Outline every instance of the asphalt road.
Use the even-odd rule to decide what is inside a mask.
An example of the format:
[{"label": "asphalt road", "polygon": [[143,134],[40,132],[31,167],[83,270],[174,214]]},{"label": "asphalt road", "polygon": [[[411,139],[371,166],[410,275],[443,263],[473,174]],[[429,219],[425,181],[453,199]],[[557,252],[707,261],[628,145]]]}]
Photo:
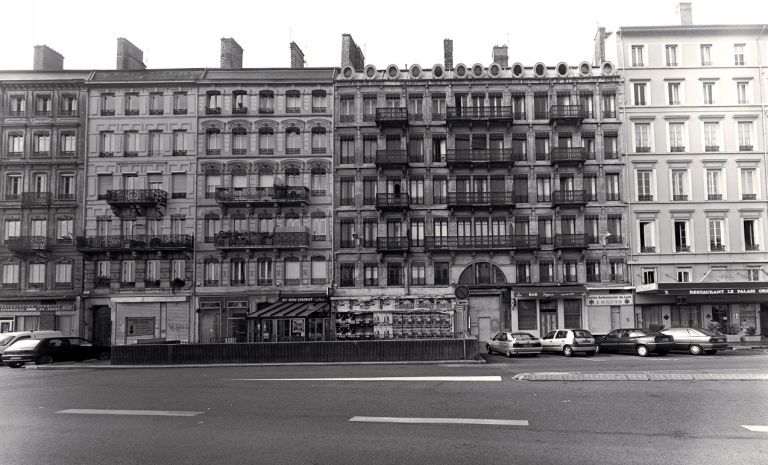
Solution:
[{"label": "asphalt road", "polygon": [[[677,356],[639,358],[614,355],[566,358],[557,356],[511,359],[495,355],[487,365],[270,366],[151,369],[0,370],[0,442],[0,464],[412,464],[618,464],[768,464],[768,431],[750,431],[741,425],[768,426],[768,381],[525,382],[513,379],[516,373],[542,371],[660,371],[711,370],[715,372],[768,373],[768,352],[748,351],[707,357]],[[328,378],[416,377],[487,377],[486,381],[334,380]],[[422,423],[450,419],[482,424]],[[100,409],[97,415],[71,409]],[[504,425],[487,424],[490,420],[511,422]]]}]

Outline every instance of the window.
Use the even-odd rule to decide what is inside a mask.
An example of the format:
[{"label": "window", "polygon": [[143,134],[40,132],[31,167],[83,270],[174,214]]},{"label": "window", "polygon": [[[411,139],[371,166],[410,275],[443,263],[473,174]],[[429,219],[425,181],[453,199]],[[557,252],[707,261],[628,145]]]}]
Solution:
[{"label": "window", "polygon": [[609,262],[609,280],[612,282],[624,282],[624,261],[621,259],[611,259]]},{"label": "window", "polygon": [[327,194],[327,176],[326,169],[323,167],[316,166],[311,169],[311,194],[314,196],[323,196]]},{"label": "window", "polygon": [[719,151],[719,123],[715,122],[704,122],[704,136],[705,152],[714,152]]},{"label": "window", "polygon": [[551,178],[546,175],[537,175],[537,202],[551,202]]},{"label": "window", "polygon": [[377,104],[376,96],[369,96],[365,95],[363,99],[363,122],[371,122],[375,120],[375,116]]},{"label": "window", "polygon": [[544,92],[535,92],[534,95],[534,119],[540,120],[541,119],[547,119],[549,115],[549,98],[548,93]]},{"label": "window", "polygon": [[7,148],[9,157],[14,156],[19,157],[23,154],[24,150],[24,136],[21,134],[9,134],[8,139],[8,144]]},{"label": "window", "polygon": [[151,156],[160,154],[162,149],[162,143],[161,145],[163,135],[162,131],[158,131],[152,130],[154,131],[149,131],[149,155]]},{"label": "window", "polygon": [[586,273],[588,282],[601,282],[600,260],[586,260]]},{"label": "window", "polygon": [[246,275],[247,269],[245,260],[240,258],[234,258],[230,263],[230,286],[238,286],[245,285],[246,281]]},{"label": "window", "polygon": [[573,283],[578,282],[578,278],[577,269],[578,261],[569,259],[567,260],[563,260],[563,281],[567,283]]},{"label": "window", "polygon": [[700,46],[701,66],[712,66],[711,55],[712,44],[702,44]]},{"label": "window", "polygon": [[725,238],[724,219],[719,219],[709,218],[708,223],[709,251],[725,251]]},{"label": "window", "polygon": [[582,133],[582,143],[588,160],[596,160],[596,147],[594,133]]},{"label": "window", "polygon": [[135,273],[135,260],[123,260],[121,263],[121,287],[135,287],[135,282],[136,278]]},{"label": "window", "polygon": [[349,218],[339,219],[339,248],[352,248],[356,246],[355,241],[356,232],[355,227],[355,220]]},{"label": "window", "polygon": [[639,106],[646,106],[646,83],[636,83],[633,85],[634,93],[633,91],[634,99],[634,105]]},{"label": "window", "polygon": [[680,282],[691,282],[691,275],[692,271],[691,268],[685,267],[678,267],[676,269],[677,281]]},{"label": "window", "polygon": [[355,141],[354,136],[342,136],[339,141],[340,157],[340,164],[355,164],[355,150],[354,143]]},{"label": "window", "polygon": [[365,287],[378,286],[378,264],[364,264],[363,267],[364,285]]},{"label": "window", "polygon": [[218,260],[214,259],[206,259],[204,262],[204,286],[218,286],[220,282],[220,264]]},{"label": "window", "polygon": [[669,144],[671,152],[685,152],[684,129],[684,123],[669,122],[668,126],[669,134]]},{"label": "window", "polygon": [[592,244],[599,244],[599,227],[598,229],[599,217],[596,215],[588,215],[584,217],[584,232],[586,236],[587,243]]},{"label": "window", "polygon": [[237,90],[232,93],[232,114],[247,114],[248,110],[247,99],[248,101],[248,95],[246,91],[242,90]]},{"label": "window", "polygon": [[530,262],[526,261],[518,261],[515,263],[516,275],[516,283],[530,283],[531,281]]},{"label": "window", "polygon": [[397,262],[387,263],[387,286],[403,286],[402,273],[402,263]]},{"label": "window", "polygon": [[744,250],[749,251],[756,251],[760,250],[757,237],[758,237],[757,231],[758,229],[757,224],[759,220],[753,219],[743,219],[743,228]]},{"label": "window", "polygon": [[644,66],[644,62],[643,58],[644,52],[644,46],[640,45],[631,45],[632,65],[634,67],[640,67]]},{"label": "window", "polygon": [[185,259],[172,259],[171,262],[171,282],[173,283],[179,280],[183,282],[186,281],[186,275],[185,271],[186,267]]},{"label": "window", "polygon": [[747,122],[739,121],[738,123],[737,121],[739,151],[752,151],[753,147],[751,142],[752,126],[752,122]]},{"label": "window", "polygon": [[554,262],[550,260],[539,260],[539,282],[544,283],[552,283],[555,281],[554,270]]},{"label": "window", "polygon": [[655,186],[653,180],[653,170],[637,170],[636,173],[638,201],[653,201],[654,197],[653,193]]},{"label": "window", "polygon": [[[542,244],[553,244],[553,218],[546,216],[540,216],[537,218],[539,242]],[[524,223],[524,227],[518,227],[523,225],[523,223],[519,223],[517,218],[515,221],[515,235],[527,235],[527,223]]]},{"label": "window", "polygon": [[158,173],[149,173],[147,176],[147,183],[149,189],[155,189],[159,190],[163,189],[162,174]]},{"label": "window", "polygon": [[300,129],[296,127],[290,127],[286,129],[285,140],[285,153],[289,155],[301,153],[301,138]]},{"label": "window", "polygon": [[18,219],[5,219],[4,236],[4,240],[7,242],[10,237],[16,237],[20,236],[21,221]]},{"label": "window", "polygon": [[376,136],[363,136],[363,163],[375,163],[376,158],[377,146],[378,142]]},{"label": "window", "polygon": [[408,116],[410,120],[419,121],[423,121],[423,97],[420,95],[411,95],[408,99]]},{"label": "window", "polygon": [[126,93],[124,97],[124,115],[139,115],[139,93]]},{"label": "window", "polygon": [[441,121],[445,119],[446,109],[445,95],[441,94],[433,94],[431,102],[431,116],[433,121]]},{"label": "window", "polygon": [[9,116],[22,116],[25,111],[25,106],[26,104],[24,96],[10,96]]},{"label": "window", "polygon": [[58,200],[74,200],[75,196],[75,174],[60,174],[59,178],[58,187]]},{"label": "window", "polygon": [[423,137],[417,137],[413,136],[408,141],[408,153],[410,158],[410,162],[420,163],[424,163],[424,141]]},{"label": "window", "polygon": [[273,282],[273,267],[272,260],[268,258],[262,258],[257,261],[257,281],[258,285],[271,285]]},{"label": "window", "polygon": [[173,115],[184,115],[188,113],[188,100],[186,92],[173,92]]},{"label": "window", "polygon": [[668,105],[680,105],[681,101],[680,100],[680,82],[670,82],[667,84],[668,98]]},{"label": "window", "polygon": [[208,130],[206,133],[206,155],[221,155],[222,139],[222,135],[220,131],[215,129],[213,130]]},{"label": "window", "polygon": [[703,96],[703,103],[710,105],[715,103],[715,82],[702,82]]},{"label": "window", "polygon": [[156,259],[152,259],[150,260],[146,260],[145,265],[145,274],[144,283],[146,288],[158,288],[160,285],[160,261]]},{"label": "window", "polygon": [[326,262],[325,258],[321,257],[313,257],[311,261],[311,285],[322,285],[326,284],[327,280],[327,269]]},{"label": "window", "polygon": [[675,252],[679,253],[682,252],[690,252],[691,250],[690,238],[689,229],[689,222],[686,220],[675,220],[673,226],[674,230],[675,248]]},{"label": "window", "polygon": [[186,130],[174,130],[173,133],[173,152],[172,152],[174,156],[183,156],[187,154],[186,143]]},{"label": "window", "polygon": [[755,168],[740,168],[740,176],[741,196],[742,200],[757,200],[756,181],[756,174],[757,172]]},{"label": "window", "polygon": [[738,104],[749,104],[748,93],[748,82],[743,81],[736,83],[737,89],[737,98]]},{"label": "window", "polygon": [[114,133],[109,131],[104,131],[100,133],[100,157],[110,157],[114,155],[115,148],[114,139]]},{"label": "window", "polygon": [[514,175],[513,186],[515,198],[515,203],[528,203],[528,179],[527,175]]},{"label": "window", "polygon": [[7,288],[19,288],[19,279],[20,265],[17,263],[4,263],[2,269],[2,287]]},{"label": "window", "polygon": [[622,233],[622,218],[621,214],[613,214],[607,216],[607,230],[608,234],[603,236],[606,243],[609,244],[622,244],[623,240]]},{"label": "window", "polygon": [[232,155],[243,155],[247,154],[248,150],[248,134],[246,129],[242,128],[235,128],[232,132]]},{"label": "window", "polygon": [[586,192],[587,202],[594,202],[598,200],[597,189],[597,176],[593,174],[584,176],[584,188]]},{"label": "window", "polygon": [[300,113],[301,109],[301,92],[292,90],[285,93],[286,97],[286,113]]},{"label": "window", "polygon": [[606,200],[609,201],[621,201],[620,173],[606,173],[605,178]]},{"label": "window", "polygon": [[28,270],[28,284],[30,288],[44,288],[46,280],[46,263],[30,263]]},{"label": "window", "polygon": [[646,153],[651,151],[650,144],[650,123],[635,123],[634,127],[635,143],[635,151],[638,153]]},{"label": "window", "polygon": [[425,218],[413,218],[411,221],[411,236],[410,234],[411,245],[415,247],[424,247],[425,222]]},{"label": "window", "polygon": [[73,242],[73,218],[57,218],[56,237],[56,242],[66,244]]},{"label": "window", "polygon": [[327,239],[327,218],[324,216],[314,216],[311,221],[312,233],[312,240],[317,241],[323,241]]},{"label": "window", "polygon": [[355,263],[339,263],[339,275],[340,279],[339,286],[342,287],[355,287]]},{"label": "window", "polygon": [[734,44],[734,66],[745,66],[745,44]]},{"label": "window", "polygon": [[48,155],[50,152],[50,146],[51,138],[49,133],[36,133],[33,138],[33,154],[38,155]]},{"label": "window", "polygon": [[415,177],[410,179],[410,204],[424,204],[424,177]]},{"label": "window", "polygon": [[295,286],[301,284],[301,263],[299,259],[293,258],[286,258],[284,262],[285,273],[284,276],[284,285],[291,285]]},{"label": "window", "polygon": [[413,263],[411,266],[411,284],[416,286],[421,285],[426,285],[426,263]]},{"label": "window", "polygon": [[433,262],[434,278],[434,285],[450,285],[450,267],[448,262]]},{"label": "window", "polygon": [[114,94],[110,93],[103,93],[100,98],[101,108],[100,112],[101,116],[115,116],[115,101]]},{"label": "window", "polygon": [[678,66],[677,53],[677,45],[666,45],[665,48],[666,66],[671,67]]},{"label": "window", "polygon": [[639,223],[639,253],[656,253],[655,238],[655,221],[640,220]]},{"label": "window", "polygon": [[326,129],[322,127],[316,127],[312,129],[311,145],[313,154],[322,154],[326,153],[327,142],[327,138]]},{"label": "window", "polygon": [[375,219],[367,218],[363,220],[363,247],[369,248],[376,247],[377,240],[378,234],[378,221]]},{"label": "window", "polygon": [[164,103],[163,101],[164,97],[162,93],[157,92],[149,93],[149,101],[150,105],[149,114],[152,115],[164,115]]},{"label": "window", "polygon": [[613,93],[606,93],[602,95],[603,118],[614,118],[617,116],[616,109],[616,95]]},{"label": "window", "polygon": [[312,93],[312,113],[321,113],[326,112],[327,108],[326,101],[326,91],[322,90],[313,90]]},{"label": "window", "polygon": [[186,173],[171,173],[171,187],[172,191],[171,198],[176,199],[182,199],[187,197],[187,177]]},{"label": "window", "polygon": [[355,182],[353,177],[343,177],[339,179],[340,199],[339,204],[342,206],[351,206],[355,204],[355,197],[356,195],[354,187]]},{"label": "window", "polygon": [[641,268],[642,284],[651,284],[656,282],[656,268]]},{"label": "window", "polygon": [[221,176],[222,175],[218,174],[209,173],[205,175],[205,198],[214,198],[216,193],[217,189],[221,187]]},{"label": "window", "polygon": [[674,169],[671,171],[672,181],[672,201],[688,201],[689,183],[688,170],[682,169]]},{"label": "window", "polygon": [[722,173],[720,169],[707,169],[706,172],[707,194],[707,200],[714,201],[724,200],[723,195],[724,189],[721,185]]},{"label": "window", "polygon": [[274,93],[271,91],[260,91],[259,94],[259,113],[265,114],[269,114],[274,113]]},{"label": "window", "polygon": [[133,157],[138,156],[139,146],[139,136],[138,131],[125,131],[123,137],[124,140],[123,145],[123,156],[128,157]]},{"label": "window", "polygon": [[20,174],[9,174],[6,178],[6,200],[19,200],[21,196],[21,184],[22,178]]}]

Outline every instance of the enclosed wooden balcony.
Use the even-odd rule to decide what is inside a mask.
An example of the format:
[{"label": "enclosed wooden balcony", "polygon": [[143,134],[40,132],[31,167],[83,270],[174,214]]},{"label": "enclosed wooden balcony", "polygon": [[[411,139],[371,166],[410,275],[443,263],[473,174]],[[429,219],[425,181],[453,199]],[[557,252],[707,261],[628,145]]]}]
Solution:
[{"label": "enclosed wooden balcony", "polygon": [[174,251],[191,251],[194,246],[194,236],[186,234],[180,234],[176,235],[136,235],[128,236],[120,235],[98,236],[77,236],[76,245],[77,250],[83,253],[118,252],[151,252]]},{"label": "enclosed wooden balcony", "polygon": [[556,234],[554,238],[554,249],[582,249],[587,248],[587,239],[586,234]]}]

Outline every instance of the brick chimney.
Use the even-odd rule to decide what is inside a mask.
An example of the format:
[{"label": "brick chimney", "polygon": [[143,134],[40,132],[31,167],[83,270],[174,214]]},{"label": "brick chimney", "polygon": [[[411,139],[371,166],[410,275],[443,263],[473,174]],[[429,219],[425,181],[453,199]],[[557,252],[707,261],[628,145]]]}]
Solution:
[{"label": "brick chimney", "polygon": [[137,47],[125,38],[117,38],[117,49],[116,70],[141,70],[146,69],[146,65],[143,62],[143,51]]},{"label": "brick chimney", "polygon": [[242,69],[243,49],[233,38],[221,38],[221,46],[220,67],[223,69]]},{"label": "brick chimney", "polygon": [[290,44],[291,64],[291,68],[297,69],[298,68],[304,68],[305,63],[304,54],[297,44],[293,40]]},{"label": "brick chimney", "polygon": [[611,34],[611,32],[606,32],[606,27],[598,27],[597,33],[594,38],[594,50],[593,65],[599,65],[606,60],[606,48],[605,41]]},{"label": "brick chimney", "polygon": [[63,70],[63,63],[64,57],[60,54],[46,45],[34,46],[33,70],[40,71],[56,71]]},{"label": "brick chimney", "polygon": [[446,70],[450,70],[453,69],[453,41],[450,39],[444,39],[444,65]]},{"label": "brick chimney", "polygon": [[692,4],[688,2],[682,2],[677,5],[677,10],[680,17],[680,25],[693,25],[692,18]]},{"label": "brick chimney", "polygon": [[508,45],[503,45],[501,46],[493,46],[493,62],[497,64],[504,69],[508,67]]},{"label": "brick chimney", "polygon": [[351,35],[346,33],[342,35],[341,66],[342,68],[346,66],[351,66],[358,72],[362,72],[365,64],[365,58],[360,47],[356,44]]}]

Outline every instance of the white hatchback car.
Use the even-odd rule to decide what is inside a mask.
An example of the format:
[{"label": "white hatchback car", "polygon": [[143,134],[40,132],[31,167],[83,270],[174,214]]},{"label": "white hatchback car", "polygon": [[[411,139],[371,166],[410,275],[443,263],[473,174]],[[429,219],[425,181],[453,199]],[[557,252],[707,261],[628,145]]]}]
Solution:
[{"label": "white hatchback car", "polygon": [[592,356],[596,354],[598,349],[594,337],[589,331],[581,329],[559,329],[548,332],[541,340],[543,352],[552,352],[561,353],[567,357],[571,356],[577,352],[583,352],[588,356]]},{"label": "white hatchback car", "polygon": [[535,356],[541,353],[542,349],[541,343],[539,339],[533,335],[523,332],[508,332],[504,331],[497,334],[490,340],[486,344],[487,353],[490,355],[494,352],[502,353],[509,357],[523,354]]}]

